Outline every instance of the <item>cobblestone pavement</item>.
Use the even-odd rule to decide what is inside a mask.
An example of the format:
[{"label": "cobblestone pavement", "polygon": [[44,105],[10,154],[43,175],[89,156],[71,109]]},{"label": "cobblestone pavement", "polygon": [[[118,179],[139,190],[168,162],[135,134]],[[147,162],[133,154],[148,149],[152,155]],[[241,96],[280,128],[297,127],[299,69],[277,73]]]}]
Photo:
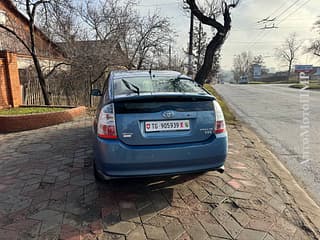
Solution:
[{"label": "cobblestone pavement", "polygon": [[91,118],[83,118],[73,122],[26,132],[0,135],[0,239],[61,239],[65,240],[92,239],[106,240],[113,239],[167,239],[194,240],[217,239],[261,240],[284,239],[317,239],[313,228],[307,224],[304,217],[293,203],[290,195],[283,190],[278,180],[263,167],[253,141],[243,137],[239,126],[229,126],[230,145],[225,174],[210,172],[200,175],[190,175],[170,177],[120,180],[104,183],[95,183],[92,172],[91,125]]}]

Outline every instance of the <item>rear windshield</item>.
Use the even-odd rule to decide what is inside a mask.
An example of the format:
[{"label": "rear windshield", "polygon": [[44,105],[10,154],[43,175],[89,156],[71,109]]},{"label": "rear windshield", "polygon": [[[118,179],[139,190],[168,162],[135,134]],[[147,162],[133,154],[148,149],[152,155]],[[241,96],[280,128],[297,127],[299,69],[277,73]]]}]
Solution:
[{"label": "rear windshield", "polygon": [[183,78],[169,77],[157,77],[153,78],[147,77],[126,77],[128,78],[116,79],[114,81],[114,95],[120,95],[137,94],[137,92],[142,93],[162,93],[160,92],[169,93],[175,93],[173,92],[182,93],[190,93],[203,94],[207,94],[197,83],[192,80]]},{"label": "rear windshield", "polygon": [[151,101],[145,100],[141,101],[137,100],[138,101],[123,102],[115,103],[115,108],[116,113],[151,113],[163,111],[168,110],[173,110],[179,112],[202,111],[211,111],[214,109],[212,101],[204,100],[197,100],[197,101],[190,99],[187,99],[178,101],[166,100],[159,100],[155,101],[149,100]]}]

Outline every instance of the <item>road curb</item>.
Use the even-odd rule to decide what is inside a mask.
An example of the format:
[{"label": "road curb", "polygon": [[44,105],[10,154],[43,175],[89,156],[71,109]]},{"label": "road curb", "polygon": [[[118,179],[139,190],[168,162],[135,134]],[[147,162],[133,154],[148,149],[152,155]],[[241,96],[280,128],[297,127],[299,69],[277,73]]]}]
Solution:
[{"label": "road curb", "polygon": [[320,208],[317,204],[301,186],[297,182],[294,177],[289,171],[275,155],[269,150],[267,146],[257,135],[254,131],[249,128],[246,124],[239,123],[237,126],[242,137],[249,139],[254,143],[256,151],[262,166],[265,170],[272,174],[275,179],[278,179],[281,185],[286,192],[291,198],[290,204],[292,204],[294,209],[299,210],[295,213],[302,219],[304,227],[308,227],[308,230],[312,231],[316,239],[320,239]]}]

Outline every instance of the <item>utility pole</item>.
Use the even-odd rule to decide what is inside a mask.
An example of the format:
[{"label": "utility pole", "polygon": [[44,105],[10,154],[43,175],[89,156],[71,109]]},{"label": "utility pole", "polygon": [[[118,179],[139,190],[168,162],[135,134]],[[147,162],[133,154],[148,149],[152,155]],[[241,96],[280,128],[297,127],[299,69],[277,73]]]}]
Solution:
[{"label": "utility pole", "polygon": [[192,77],[193,75],[193,36],[194,20],[194,16],[191,10],[190,11],[190,24],[189,39],[189,43],[188,60],[188,72],[187,74]]},{"label": "utility pole", "polygon": [[202,35],[202,24],[200,20],[199,22],[198,37],[198,44],[197,48],[198,46],[197,52],[198,50],[197,55],[197,70],[198,72],[201,66],[200,62],[201,56],[201,51]]},{"label": "utility pole", "polygon": [[92,81],[92,72],[93,66],[91,65],[89,65],[89,71],[90,69],[89,76],[89,106],[91,109],[92,105],[92,98],[91,93],[93,88],[92,84],[93,86]]},{"label": "utility pole", "polygon": [[171,64],[172,60],[172,48],[170,43],[169,48],[169,70],[171,70],[171,68],[172,62]]},{"label": "utility pole", "polygon": [[[190,75],[188,76],[193,77],[193,38],[194,20],[194,16],[191,10],[188,5],[185,5],[184,4],[183,9],[191,11],[190,12],[190,23],[189,40],[188,57],[188,68],[187,75]],[[184,2],[185,4],[187,3],[186,0],[184,0]]]}]

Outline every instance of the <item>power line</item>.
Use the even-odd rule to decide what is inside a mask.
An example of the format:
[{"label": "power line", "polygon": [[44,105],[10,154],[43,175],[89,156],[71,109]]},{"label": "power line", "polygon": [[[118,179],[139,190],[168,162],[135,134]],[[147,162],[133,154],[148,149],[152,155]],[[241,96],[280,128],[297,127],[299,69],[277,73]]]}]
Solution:
[{"label": "power line", "polygon": [[284,10],[278,15],[275,17],[277,19],[282,15],[285,13],[297,4],[300,0],[296,0],[296,1],[289,6],[289,7]]},{"label": "power line", "polygon": [[[256,40],[248,47],[250,48],[254,47],[256,44],[258,42],[270,32],[266,32],[266,30],[274,29],[272,28],[274,27],[270,27],[268,28],[263,28],[263,33],[261,34],[259,40],[257,37]],[[307,3],[312,0],[308,0],[302,3],[302,4],[298,6],[298,8],[294,10],[294,11],[290,13],[282,19],[281,18],[280,22],[274,24],[280,24],[293,14],[299,10],[300,10],[303,5],[307,4]],[[301,0],[296,0],[296,1],[279,14],[278,15],[276,18],[278,18],[282,15],[288,10],[289,10],[295,6]]]},{"label": "power line", "polygon": [[[260,23],[265,23],[265,26],[260,29],[265,30],[273,29],[278,28],[275,25],[275,20],[276,22],[279,18],[280,17],[292,8],[297,5],[300,0],[297,0],[294,2],[281,12],[279,14],[272,18],[272,15],[279,11],[284,5],[280,5],[282,6],[278,8],[279,9],[275,11],[267,18],[263,19],[257,22]],[[268,23],[273,23],[273,25],[268,25]]]},{"label": "power line", "polygon": [[281,20],[280,21],[278,24],[279,25],[284,21],[289,18],[289,17],[295,13],[299,10],[300,10],[302,9],[300,8],[312,0],[306,0],[306,1],[302,3],[302,4],[297,7],[299,8],[297,8],[292,12],[288,14],[288,15]]},{"label": "power line", "polygon": [[[267,30],[274,29],[275,27],[275,25],[272,27],[267,28],[267,25],[265,25],[265,27],[259,30],[262,30],[258,35],[253,42],[249,47],[249,48],[254,47],[256,42],[261,40],[267,33],[264,31]],[[277,17],[275,17],[269,21],[271,17],[283,8],[287,3],[285,1],[285,3],[280,6],[280,7],[275,10],[266,18],[259,21],[258,22],[258,23],[262,23],[273,22],[273,24]],[[283,11],[277,16],[279,16],[285,11]],[[301,0],[296,0],[296,2],[300,1]],[[266,22],[263,20],[267,20]],[[290,7],[293,5],[288,6]],[[288,9],[287,7],[286,9]]]},{"label": "power line", "polygon": [[271,13],[268,18],[270,18],[275,14],[283,7],[288,4],[286,3],[288,2],[284,2],[281,6]]}]

